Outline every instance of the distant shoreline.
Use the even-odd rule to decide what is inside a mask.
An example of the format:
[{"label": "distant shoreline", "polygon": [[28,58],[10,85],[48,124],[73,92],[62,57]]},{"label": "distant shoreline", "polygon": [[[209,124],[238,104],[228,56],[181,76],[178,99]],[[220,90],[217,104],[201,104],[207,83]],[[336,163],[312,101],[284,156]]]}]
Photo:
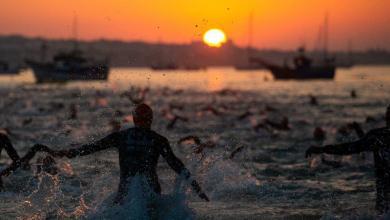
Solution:
[{"label": "distant shoreline", "polygon": [[[177,44],[151,43],[136,41],[132,42],[128,42],[116,40],[106,40],[83,41],[78,42],[78,48],[84,51],[87,56],[99,59],[109,59],[111,67],[147,67],[152,65],[168,63],[174,63],[184,66],[243,66],[248,65],[248,50],[252,56],[261,57],[271,62],[278,64],[282,64],[286,61],[291,61],[297,52],[284,50],[270,49],[243,48],[236,45],[231,41],[227,42],[224,46],[218,49],[208,47],[201,42],[194,42],[187,44]],[[47,48],[45,55],[45,59],[50,60],[54,55],[60,51],[65,51],[73,48],[75,41],[70,39],[48,39],[33,37],[27,37],[16,35],[9,36],[0,36],[0,59],[12,63],[22,64],[25,59],[41,59],[42,55],[41,48],[44,42]],[[352,62],[353,65],[369,65],[373,66],[382,65],[390,65],[390,51],[382,49],[373,49],[365,51],[354,51],[350,52],[342,51],[330,52],[336,59],[336,65],[343,65]],[[322,59],[322,51],[312,51],[308,48],[310,56],[316,59]]]}]

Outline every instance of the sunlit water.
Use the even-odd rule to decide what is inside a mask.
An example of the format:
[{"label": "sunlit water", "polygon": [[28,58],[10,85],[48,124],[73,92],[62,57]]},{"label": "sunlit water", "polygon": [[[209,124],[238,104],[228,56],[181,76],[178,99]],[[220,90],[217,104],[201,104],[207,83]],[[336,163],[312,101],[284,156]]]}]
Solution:
[{"label": "sunlit water", "polygon": [[[363,160],[361,156],[337,157],[325,156],[324,159],[338,163],[340,167],[334,168],[321,162],[320,156],[308,160],[304,158],[304,150],[312,144],[325,144],[356,139],[354,132],[345,138],[336,133],[338,128],[352,121],[359,121],[365,130],[384,125],[383,116],[385,108],[390,102],[390,67],[357,67],[346,70],[338,70],[335,81],[274,81],[267,71],[238,72],[229,68],[214,68],[204,71],[153,72],[147,69],[112,69],[108,83],[95,82],[46,85],[35,85],[32,73],[28,70],[17,76],[0,76],[0,128],[7,128],[11,133],[12,141],[22,156],[33,143],[47,144],[55,149],[63,149],[75,144],[88,142],[112,132],[112,121],[119,122],[123,128],[131,126],[131,114],[132,104],[129,99],[119,94],[133,86],[151,88],[146,97],[146,102],[152,106],[156,114],[153,129],[168,137],[175,152],[185,163],[199,181],[211,199],[210,203],[203,202],[194,195],[184,182],[181,188],[177,184],[177,176],[162,159],[158,169],[164,196],[159,204],[167,210],[165,218],[170,220],[176,217],[204,219],[259,219],[263,218],[324,219],[365,217],[374,218],[375,183],[372,159],[369,152]],[[31,171],[19,171],[4,178],[5,192],[0,192],[0,208],[1,218],[29,218],[33,219],[56,218],[111,218],[115,216],[127,216],[131,219],[137,219],[145,209],[141,204],[130,200],[125,207],[111,207],[110,201],[116,190],[119,177],[117,153],[113,150],[82,158],[56,160],[60,171],[58,175],[53,176],[46,174],[36,176],[34,172],[36,162],[33,158]],[[177,145],[179,139],[190,134],[197,135],[204,141],[210,140],[217,143],[215,148],[205,150],[203,156],[193,153],[191,145]],[[267,132],[264,128],[256,131],[252,127],[266,118],[277,121],[284,116],[289,118],[291,130]],[[175,113],[189,118],[188,122],[178,122],[173,129],[166,129],[169,122],[163,115],[169,104],[182,105],[183,110],[175,109]],[[314,127],[322,127],[327,133],[326,141],[317,142],[312,139]],[[78,107],[77,119],[70,119],[72,104]],[[221,114],[217,115],[201,110],[211,106],[215,107]],[[309,94],[317,97],[319,105],[313,106],[309,104]],[[4,167],[11,162],[3,152],[0,161]],[[253,115],[241,120],[237,118],[249,109]],[[242,146],[243,150],[230,159],[231,152]],[[356,91],[358,98],[350,98],[351,89]],[[224,89],[235,90],[220,93]],[[366,122],[368,116],[374,119]],[[134,186],[133,192],[140,186]]]}]

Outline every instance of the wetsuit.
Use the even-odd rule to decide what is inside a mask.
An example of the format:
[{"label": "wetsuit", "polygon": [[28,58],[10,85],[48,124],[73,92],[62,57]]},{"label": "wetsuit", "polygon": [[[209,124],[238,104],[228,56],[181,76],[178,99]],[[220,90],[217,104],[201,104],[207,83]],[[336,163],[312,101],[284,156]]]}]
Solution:
[{"label": "wetsuit", "polygon": [[56,156],[56,153],[48,148],[47,146],[37,144],[30,148],[29,150],[26,154],[26,155],[21,158],[20,159],[15,161],[5,169],[0,172],[0,177],[2,176],[6,176],[8,175],[19,168],[20,167],[24,166],[28,166],[30,160],[34,157],[37,152],[44,152],[48,153],[53,156]]},{"label": "wetsuit", "polygon": [[26,154],[26,155],[21,158],[19,156],[9,140],[8,136],[4,135],[5,134],[0,134],[0,154],[3,147],[4,148],[5,148],[8,154],[13,161],[7,168],[3,169],[0,173],[0,190],[3,186],[1,177],[3,176],[7,176],[21,167],[25,167],[25,168],[29,167],[29,161],[34,157],[37,152],[46,152],[52,155],[52,156],[56,156],[56,153],[50,149],[46,146],[39,144],[37,144],[30,148]]},{"label": "wetsuit", "polygon": [[[159,194],[161,193],[161,189],[156,171],[159,157],[161,154],[168,163],[171,168],[177,173],[183,175],[186,179],[190,178],[190,172],[186,169],[184,165],[174,154],[166,138],[147,128],[135,127],[123,131],[115,132],[96,142],[91,144],[87,144],[75,149],[67,150],[67,157],[71,158],[77,156],[82,156],[91,154],[95,152],[107,149],[112,147],[118,149],[119,153],[120,176],[120,180],[116,202],[121,202],[126,195],[128,186],[132,178],[136,175],[140,175],[145,177],[148,184],[155,193]],[[195,192],[201,195],[201,188],[195,180],[191,180],[191,185]]]},{"label": "wetsuit", "polygon": [[377,193],[376,204],[376,208],[379,213],[385,213],[389,211],[390,201],[390,128],[386,127],[369,131],[365,136],[358,141],[334,145],[329,145],[322,147],[312,147],[307,151],[307,155],[314,153],[324,153],[338,155],[347,155],[354,154],[366,151],[372,151],[374,155],[375,170],[376,178],[376,189]]},{"label": "wetsuit", "polygon": [[3,149],[4,148],[9,156],[12,160],[14,162],[20,159],[20,158],[17,152],[12,145],[10,140],[9,139],[7,135],[0,133],[0,156]]},{"label": "wetsuit", "polygon": [[[10,140],[9,139],[7,135],[0,133],[0,156],[3,149],[5,149],[9,157],[12,159],[13,163],[13,164],[20,160],[20,158],[16,151],[12,145]],[[1,177],[3,175],[0,175],[0,188],[4,187],[3,186],[2,180]]]}]

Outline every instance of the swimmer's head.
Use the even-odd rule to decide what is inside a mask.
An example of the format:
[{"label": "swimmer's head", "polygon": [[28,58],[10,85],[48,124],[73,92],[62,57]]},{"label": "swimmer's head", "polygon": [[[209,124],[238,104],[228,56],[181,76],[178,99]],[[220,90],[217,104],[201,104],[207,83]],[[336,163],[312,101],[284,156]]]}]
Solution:
[{"label": "swimmer's head", "polygon": [[133,114],[133,121],[135,126],[138,127],[146,128],[150,128],[153,120],[153,112],[151,108],[148,105],[144,104],[140,104],[136,106],[136,107],[133,111],[132,116]]},{"label": "swimmer's head", "polygon": [[388,127],[390,128],[390,103],[387,108],[386,114],[386,118],[387,126]]}]

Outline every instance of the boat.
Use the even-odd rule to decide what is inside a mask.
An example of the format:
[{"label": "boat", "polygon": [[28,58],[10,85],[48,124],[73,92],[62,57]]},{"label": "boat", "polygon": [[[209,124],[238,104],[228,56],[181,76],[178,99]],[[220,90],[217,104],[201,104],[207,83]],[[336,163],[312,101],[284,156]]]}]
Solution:
[{"label": "boat", "polygon": [[280,65],[272,64],[262,59],[258,58],[250,58],[250,62],[259,63],[257,64],[263,65],[266,69],[270,70],[275,79],[294,79],[298,80],[321,79],[333,79],[336,71],[335,58],[328,55],[328,16],[326,13],[324,22],[323,31],[320,27],[319,37],[324,39],[322,43],[323,43],[323,58],[318,62],[314,62],[314,59],[308,57],[305,53],[305,47],[298,48],[298,54],[293,60],[293,67],[291,67],[284,61],[284,65]]},{"label": "boat", "polygon": [[251,58],[251,61],[259,64],[263,66],[267,69],[270,70],[275,79],[295,79],[299,80],[316,79],[333,79],[335,75],[336,69],[333,58],[327,58],[321,63],[314,65],[312,59],[305,56],[304,52],[304,48],[300,48],[298,56],[294,58],[294,67],[291,67],[286,64],[280,65],[272,64],[262,59],[258,58]]},{"label": "boat", "polygon": [[14,66],[8,65],[10,64],[4,61],[0,61],[0,75],[15,75],[20,73],[21,69],[19,66]]},{"label": "boat", "polygon": [[77,38],[77,18],[75,15],[73,22],[73,40],[74,44],[73,49],[67,52],[59,52],[54,56],[52,61],[46,61],[46,54],[47,46],[45,42],[42,43],[41,50],[41,61],[30,60],[26,60],[26,64],[32,68],[37,83],[60,82],[92,80],[107,80],[108,76],[109,68],[107,60],[103,61],[96,61],[85,57],[82,50],[79,50]]},{"label": "boat", "polygon": [[36,83],[57,82],[63,82],[83,80],[107,80],[109,71],[109,68],[107,62],[96,62],[85,58],[82,51],[75,48],[68,52],[62,52],[55,55],[52,61],[47,62],[30,60],[26,60],[26,62],[32,69],[36,79]]},{"label": "boat", "polygon": [[30,60],[26,59],[26,64],[32,68],[37,83],[63,82],[74,81],[97,80],[107,80],[108,78],[109,68],[107,60],[103,61],[96,61],[85,57],[82,50],[79,49],[77,38],[77,16],[75,15],[73,23],[73,41],[74,45],[73,49],[67,52],[59,52],[54,56],[52,61],[47,62],[45,58],[47,47],[45,42],[42,43],[41,48],[41,61]]}]

